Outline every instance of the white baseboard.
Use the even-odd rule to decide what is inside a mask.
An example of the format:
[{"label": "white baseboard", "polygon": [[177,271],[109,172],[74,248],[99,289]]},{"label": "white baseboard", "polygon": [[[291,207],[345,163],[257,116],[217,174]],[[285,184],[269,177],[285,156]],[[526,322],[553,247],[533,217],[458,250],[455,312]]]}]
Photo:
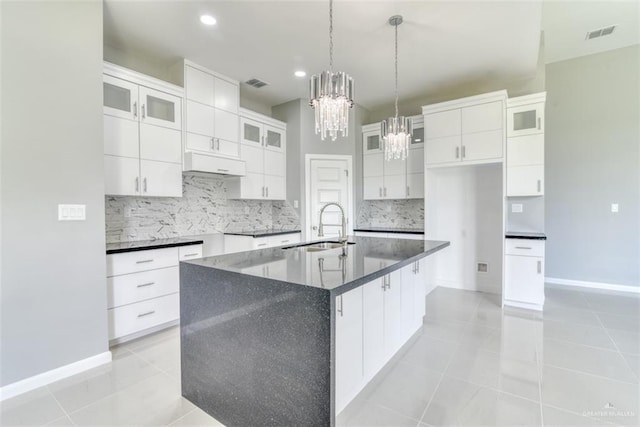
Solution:
[{"label": "white baseboard", "polygon": [[640,287],[625,285],[604,283],[598,282],[593,282],[577,280],[563,279],[559,278],[545,277],[545,282],[555,284],[570,286],[589,288],[630,293],[640,293]]},{"label": "white baseboard", "polygon": [[0,387],[0,402],[10,398],[27,392],[65,378],[104,364],[111,362],[112,358],[112,352],[108,351],[49,371]]}]

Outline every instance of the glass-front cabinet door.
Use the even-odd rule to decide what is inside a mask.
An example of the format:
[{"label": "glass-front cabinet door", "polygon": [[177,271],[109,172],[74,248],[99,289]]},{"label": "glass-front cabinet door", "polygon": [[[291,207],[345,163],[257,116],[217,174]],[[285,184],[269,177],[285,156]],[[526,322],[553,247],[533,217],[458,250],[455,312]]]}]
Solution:
[{"label": "glass-front cabinet door", "polygon": [[268,150],[283,152],[285,148],[285,132],[284,130],[266,125],[265,124],[263,128],[264,132],[264,138],[265,148],[270,149]]},{"label": "glass-front cabinet door", "polygon": [[166,93],[141,86],[139,91],[141,107],[140,114],[140,120],[145,123],[176,129],[181,129],[181,98]]},{"label": "glass-front cabinet door", "polygon": [[411,149],[424,147],[424,126],[423,128],[421,124],[420,126],[422,127],[415,127],[415,123],[414,126],[412,133],[411,143],[409,148]]},{"label": "glass-front cabinet door", "polygon": [[111,116],[123,118],[137,121],[139,112],[138,95],[138,85],[130,82],[107,75],[103,75],[103,113]]},{"label": "glass-front cabinet door", "polygon": [[516,107],[508,108],[507,111],[507,137],[512,137],[543,133],[544,133],[544,108],[545,102]]},{"label": "glass-front cabinet door", "polygon": [[369,154],[374,153],[382,151],[383,147],[382,139],[381,138],[380,131],[371,131],[363,133],[363,154]]},{"label": "glass-front cabinet door", "polygon": [[262,124],[258,122],[244,117],[240,117],[240,139],[241,143],[254,146],[263,146],[263,137]]}]

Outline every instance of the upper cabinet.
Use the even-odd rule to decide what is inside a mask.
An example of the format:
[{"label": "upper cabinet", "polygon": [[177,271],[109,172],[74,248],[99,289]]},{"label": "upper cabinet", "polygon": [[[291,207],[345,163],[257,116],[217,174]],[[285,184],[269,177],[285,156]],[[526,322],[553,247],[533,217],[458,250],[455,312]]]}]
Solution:
[{"label": "upper cabinet", "polygon": [[246,176],[227,180],[228,197],[232,199],[277,200],[286,200],[286,124],[266,116],[240,108],[240,159],[246,163]]},{"label": "upper cabinet", "polygon": [[423,107],[424,121],[425,152],[424,157],[427,166],[456,166],[462,163],[475,164],[502,162],[504,155],[504,123],[506,96],[506,91],[501,91]]},{"label": "upper cabinet", "polygon": [[413,128],[412,141],[406,160],[393,159],[388,161],[384,159],[384,143],[381,137],[380,124],[371,124],[363,126],[363,196],[365,200],[424,198],[424,130],[422,116],[417,116],[413,118]]},{"label": "upper cabinet", "polygon": [[239,158],[239,86],[238,82],[220,75],[190,62],[184,61],[184,78],[186,105],[186,130],[185,147],[186,151],[192,151],[235,158]]},{"label": "upper cabinet", "polygon": [[109,63],[105,63],[103,77],[105,194],[113,195],[160,196],[180,197],[182,193],[182,145],[181,140],[182,118],[182,89],[178,87]]},{"label": "upper cabinet", "polygon": [[508,123],[507,152],[507,196],[544,196],[544,109],[546,93],[536,94],[509,99],[507,111]]}]

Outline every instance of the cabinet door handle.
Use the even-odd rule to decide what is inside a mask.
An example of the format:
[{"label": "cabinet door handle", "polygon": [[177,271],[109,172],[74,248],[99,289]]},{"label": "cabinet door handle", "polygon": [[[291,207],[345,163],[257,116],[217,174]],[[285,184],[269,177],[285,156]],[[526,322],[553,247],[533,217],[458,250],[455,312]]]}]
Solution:
[{"label": "cabinet door handle", "polygon": [[213,138],[211,138],[210,143],[210,149],[213,151],[215,151],[215,139]]},{"label": "cabinet door handle", "polygon": [[137,101],[133,103],[132,112],[133,110],[133,117],[136,118],[137,118],[138,113],[137,112]]},{"label": "cabinet door handle", "polygon": [[225,169],[218,168],[217,171],[222,172],[229,172],[229,170]]},{"label": "cabinet door handle", "polygon": [[151,259],[146,259],[148,260],[144,260],[136,261],[136,264],[140,264],[153,262],[155,260]]},{"label": "cabinet door handle", "polygon": [[263,185],[262,190],[262,197],[266,196],[265,195],[265,188]]},{"label": "cabinet door handle", "polygon": [[146,283],[137,285],[137,288],[139,288],[151,286],[155,284],[155,282],[150,282]]},{"label": "cabinet door handle", "polygon": [[456,147],[456,151],[455,158],[458,159],[460,158],[460,147]]},{"label": "cabinet door handle", "polygon": [[340,317],[343,317],[343,297],[341,294],[339,297],[340,305],[339,303],[339,308],[337,308],[337,311],[340,315]]},{"label": "cabinet door handle", "polygon": [[266,147],[266,142],[264,134],[263,136],[261,136],[262,141],[262,145]]},{"label": "cabinet door handle", "polygon": [[146,176],[143,180],[143,190],[146,194],[147,190],[147,180]]},{"label": "cabinet door handle", "polygon": [[408,197],[410,194],[410,188],[408,185],[406,188],[406,196]]},{"label": "cabinet door handle", "polygon": [[142,119],[145,119],[146,117],[145,104],[142,104],[141,108],[142,112]]},{"label": "cabinet door handle", "polygon": [[532,249],[532,247],[516,246],[515,248],[517,249],[530,250]]},{"label": "cabinet door handle", "polygon": [[281,243],[287,243],[291,241],[289,240],[285,240],[281,241]]},{"label": "cabinet door handle", "polygon": [[537,192],[540,193],[541,191],[541,180],[537,180]]},{"label": "cabinet door handle", "polygon": [[140,318],[151,315],[155,313],[155,310],[153,310],[151,311],[139,314],[138,315],[137,317]]},{"label": "cabinet door handle", "polygon": [[382,189],[380,186],[379,191],[379,197],[382,197]]},{"label": "cabinet door handle", "polygon": [[268,185],[267,187],[265,187],[266,191],[265,194],[266,192],[266,197],[268,197],[268,189],[269,191]]},{"label": "cabinet door handle", "polygon": [[261,243],[256,246],[260,247],[265,246],[268,244],[266,243]]},{"label": "cabinet door handle", "polygon": [[463,145],[462,148],[462,158],[464,159],[466,156],[466,146]]},{"label": "cabinet door handle", "polygon": [[189,254],[185,254],[184,256],[185,258],[188,257],[198,256],[200,254],[198,253],[193,253]]},{"label": "cabinet door handle", "polygon": [[420,262],[418,261],[416,262],[417,272],[420,273]]},{"label": "cabinet door handle", "polygon": [[383,292],[386,291],[386,281],[385,277],[387,276],[383,276],[382,284],[381,289],[382,287]]},{"label": "cabinet door handle", "polygon": [[215,138],[217,139],[217,151],[220,151],[220,140],[219,138]]},{"label": "cabinet door handle", "polygon": [[139,192],[139,177],[136,177],[135,182],[135,192]]},{"label": "cabinet door handle", "polygon": [[537,273],[540,274],[541,274],[542,270],[542,261],[538,260],[537,263]]},{"label": "cabinet door handle", "polygon": [[542,118],[538,117],[537,122],[537,129],[540,130],[541,130],[541,119]]},{"label": "cabinet door handle", "polygon": [[387,189],[388,188],[384,187],[384,191],[383,194],[384,192],[384,197],[387,197]]}]

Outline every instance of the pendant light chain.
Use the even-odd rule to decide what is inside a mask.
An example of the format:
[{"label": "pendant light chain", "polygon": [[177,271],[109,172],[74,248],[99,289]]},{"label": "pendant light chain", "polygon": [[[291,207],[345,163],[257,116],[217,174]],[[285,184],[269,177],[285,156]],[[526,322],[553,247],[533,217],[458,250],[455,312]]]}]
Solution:
[{"label": "pendant light chain", "polygon": [[330,71],[333,72],[333,0],[330,0],[329,15],[329,41]]},{"label": "pendant light chain", "polygon": [[395,114],[396,120],[398,117],[398,25],[395,25]]}]

